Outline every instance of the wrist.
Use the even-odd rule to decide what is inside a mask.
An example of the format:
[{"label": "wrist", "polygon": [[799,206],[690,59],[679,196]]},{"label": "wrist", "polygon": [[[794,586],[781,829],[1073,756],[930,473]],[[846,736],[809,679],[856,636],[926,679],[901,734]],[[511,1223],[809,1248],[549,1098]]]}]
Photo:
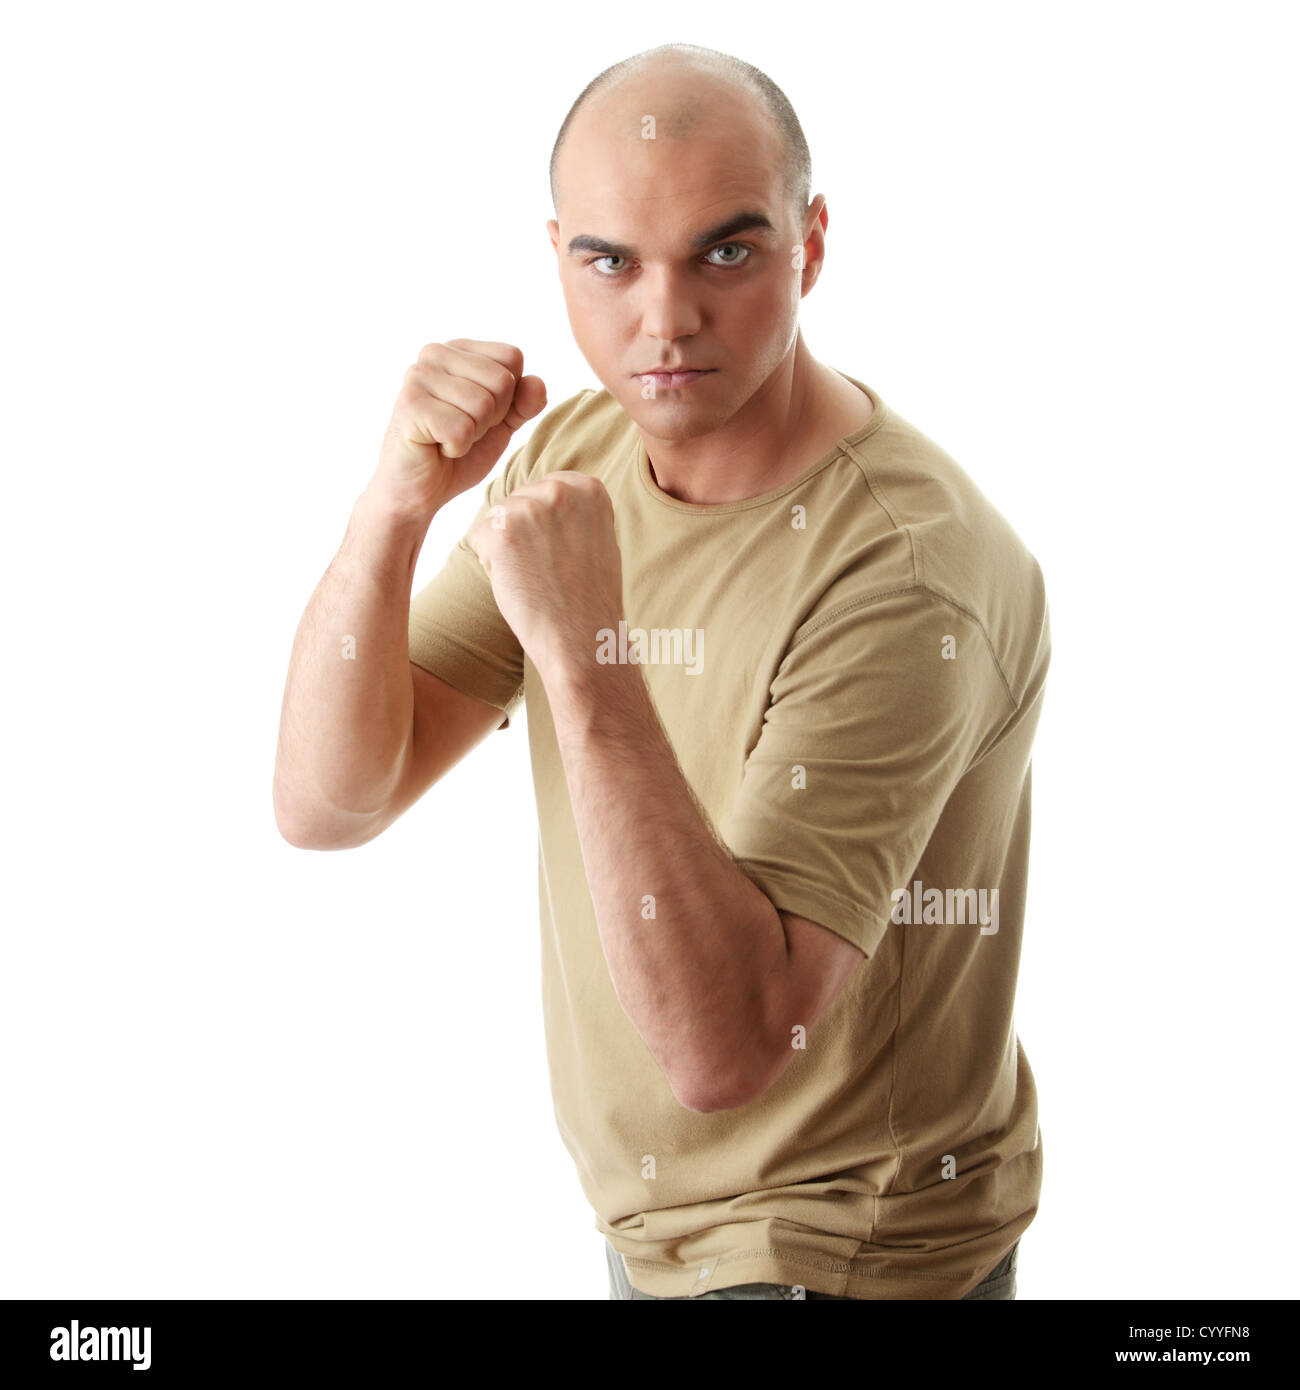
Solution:
[{"label": "wrist", "polygon": [[405,507],[394,499],[389,492],[379,489],[372,481],[355,500],[352,514],[366,530],[386,532],[396,537],[407,539],[417,535],[422,540],[433,518],[442,507],[443,503],[416,510]]},{"label": "wrist", "polygon": [[599,663],[593,653],[561,653],[544,662],[535,661],[556,725],[566,724],[591,732],[599,728],[615,730],[623,723],[641,727],[652,710],[649,694],[638,663]]},{"label": "wrist", "polygon": [[414,516],[396,509],[381,495],[367,488],[354,502],[342,548],[347,555],[371,568],[386,569],[392,567],[412,571],[435,511],[427,517]]}]

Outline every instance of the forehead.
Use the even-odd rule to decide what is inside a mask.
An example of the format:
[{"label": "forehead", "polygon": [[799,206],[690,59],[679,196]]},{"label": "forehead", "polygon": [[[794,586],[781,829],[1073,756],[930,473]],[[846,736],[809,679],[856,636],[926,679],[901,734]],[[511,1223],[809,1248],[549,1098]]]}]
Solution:
[{"label": "forehead", "polygon": [[575,120],[557,161],[558,214],[564,236],[590,234],[626,241],[678,244],[739,209],[761,210],[778,226],[784,203],[784,146],[775,124],[755,103],[720,94],[706,101],[656,89],[653,85],[591,103]]}]

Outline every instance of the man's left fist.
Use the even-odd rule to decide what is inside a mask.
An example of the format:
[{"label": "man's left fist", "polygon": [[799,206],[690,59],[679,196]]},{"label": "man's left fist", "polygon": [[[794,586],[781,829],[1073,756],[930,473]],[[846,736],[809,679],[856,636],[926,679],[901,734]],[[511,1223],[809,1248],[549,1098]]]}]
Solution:
[{"label": "man's left fist", "polygon": [[488,574],[497,606],[544,680],[549,674],[595,666],[598,630],[617,629],[623,614],[621,556],[616,539],[613,504],[602,482],[587,473],[556,469],[537,481],[518,488],[487,514],[467,539]]}]

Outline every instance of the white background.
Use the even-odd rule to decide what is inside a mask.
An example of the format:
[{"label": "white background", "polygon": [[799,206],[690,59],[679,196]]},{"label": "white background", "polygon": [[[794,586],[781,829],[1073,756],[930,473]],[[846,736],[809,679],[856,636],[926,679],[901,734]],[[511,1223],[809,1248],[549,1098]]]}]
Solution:
[{"label": "white background", "polygon": [[[1047,578],[1055,654],[1035,753],[1032,875],[1016,1023],[1039,1085],[1046,1171],[1040,1212],[1021,1243],[1020,1298],[1293,1296],[1296,899],[1293,851],[1296,437],[1295,44],[1288,7],[1263,4],[700,6],[660,22],[644,7],[64,4],[9,17],[0,47],[3,215],[4,949],[0,975],[3,1297],[607,1297],[602,1243],[552,1119],[540,1016],[535,823],[524,720],[482,745],[385,835],[350,853],[297,851],[277,835],[270,792],[281,693],[294,629],[368,479],[403,371],[425,342],[465,336],[516,342],[556,402],[597,381],[572,344],[547,234],[549,148],[572,99],[604,65],[664,41],[691,41],[732,52],[769,72],[799,111],[830,212],[827,267],[801,319],[813,355],[862,379],[956,457],[1036,553]],[[415,582],[434,573],[478,506],[478,488],[436,517]]]}]

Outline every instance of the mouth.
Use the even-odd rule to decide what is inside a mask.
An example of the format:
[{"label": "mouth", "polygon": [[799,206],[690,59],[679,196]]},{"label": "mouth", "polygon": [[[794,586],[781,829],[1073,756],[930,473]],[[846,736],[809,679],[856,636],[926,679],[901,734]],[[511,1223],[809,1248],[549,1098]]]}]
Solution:
[{"label": "mouth", "polygon": [[634,374],[634,378],[644,384],[652,384],[656,390],[684,387],[712,373],[717,369],[682,369],[674,371],[653,371]]}]

